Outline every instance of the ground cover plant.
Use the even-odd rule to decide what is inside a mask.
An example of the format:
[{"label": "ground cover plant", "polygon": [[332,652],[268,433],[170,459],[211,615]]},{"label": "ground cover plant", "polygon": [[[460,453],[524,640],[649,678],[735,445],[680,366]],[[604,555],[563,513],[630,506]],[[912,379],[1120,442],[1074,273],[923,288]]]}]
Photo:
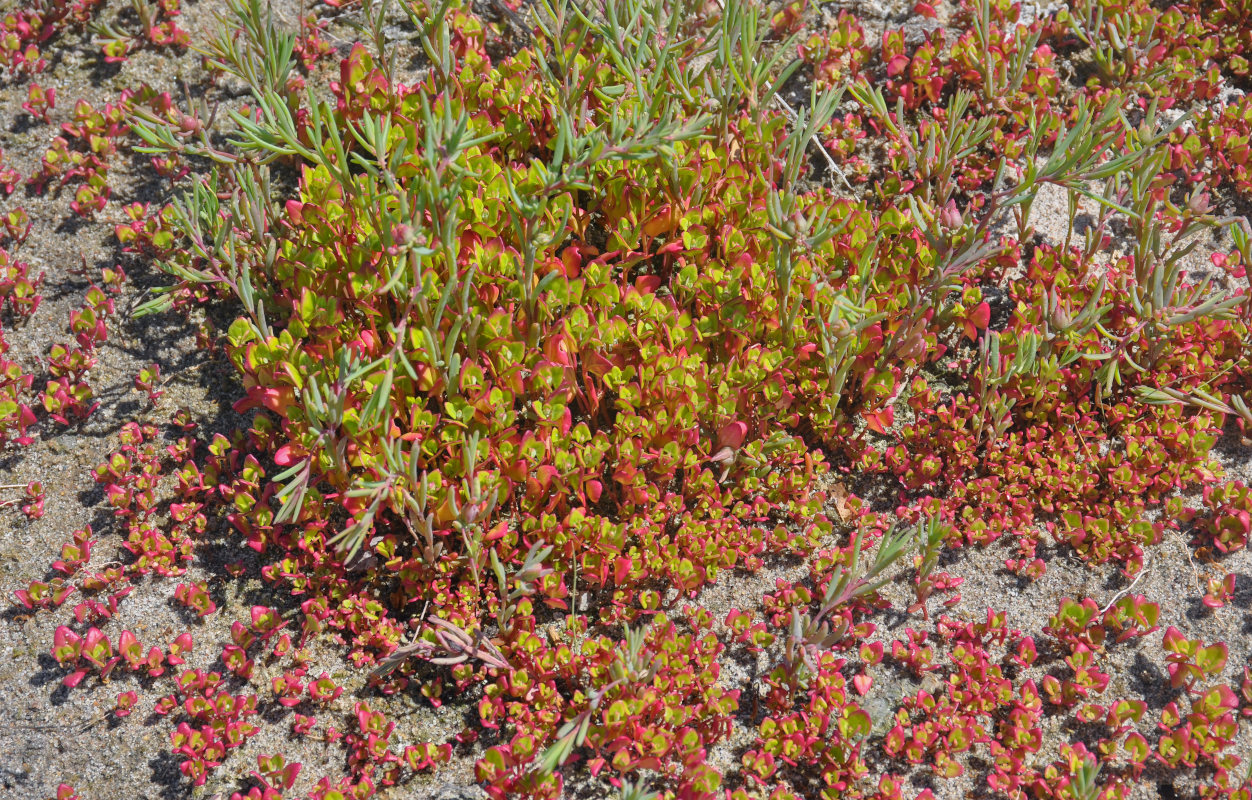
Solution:
[{"label": "ground cover plant", "polygon": [[[1252,794],[1249,439],[1252,435],[1252,233],[1247,210],[1249,11],[1239,3],[1083,0],[1050,10],[999,0],[920,4],[884,16],[854,5],[738,0],[542,0],[529,4],[410,0],[306,3],[42,2],[0,16],[0,64],[20,136],[41,136],[17,167],[1,158],[0,417],[6,526],[52,531],[45,562],[5,571],[10,626],[21,629],[41,672],[25,679],[50,706],[40,716],[72,752],[5,775],[14,796],[113,797],[136,792],[130,778],[84,781],[65,766],[119,736],[160,751],[151,770],[166,796],[361,798],[375,796],[703,798],[1249,798]],[[229,408],[180,404],[185,366],[117,344],[156,324],[175,326]],[[106,230],[112,248],[66,281],[29,255],[43,231]],[[49,79],[73,54],[115,74],[167,57],[184,66],[80,99]],[[72,477],[40,471],[45,447],[108,422],[95,459]],[[96,512],[64,528],[57,479]],[[79,698],[98,714],[79,728],[56,709]],[[117,362],[128,365],[117,389],[98,380]]]}]

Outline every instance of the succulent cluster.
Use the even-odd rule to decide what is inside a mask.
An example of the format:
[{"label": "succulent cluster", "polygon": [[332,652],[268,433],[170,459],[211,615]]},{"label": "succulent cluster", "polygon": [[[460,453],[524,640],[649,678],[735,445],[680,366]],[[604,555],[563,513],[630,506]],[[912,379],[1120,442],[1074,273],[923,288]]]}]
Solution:
[{"label": "succulent cluster", "polygon": [[[131,421],[93,474],[115,516],[120,558],[104,563],[91,527],[74,532],[51,571],[16,594],[25,609],[52,609],[81,596],[50,648],[70,687],[124,673],[165,693],[153,710],[170,721],[170,750],[195,786],[227,767],[245,771],[236,798],[365,798],[473,751],[475,778],[490,797],[558,798],[573,783],[631,798],[903,798],[917,776],[970,779],[1000,796],[1084,800],[1126,798],[1146,774],[1190,776],[1201,798],[1249,798],[1252,778],[1234,743],[1252,715],[1252,676],[1224,645],[1159,626],[1161,607],[1131,587],[1108,602],[1066,596],[1041,631],[1013,628],[1004,609],[960,610],[962,577],[940,570],[958,550],[1010,543],[1004,569],[1028,582],[1045,575],[1051,550],[1137,578],[1167,532],[1181,532],[1209,564],[1245,548],[1252,528],[1252,494],[1212,453],[1226,429],[1249,433],[1252,228],[1217,212],[1249,192],[1248,100],[1221,95],[1248,75],[1252,10],[1235,3],[1086,0],[1037,18],[1007,0],[967,0],[922,32],[888,28],[877,43],[848,11],[826,22],[803,0],[768,11],[753,1],[542,0],[496,24],[449,0],[400,2],[423,68],[403,68],[389,45],[389,3],[363,3],[360,36],[329,69],[328,22],[306,13],[287,31],[258,0],[230,0],[223,31],[198,45],[213,81],[247,87],[246,101],[222,109],[143,86],[98,109],[80,99],[34,175],[0,184],[75,188],[73,212],[89,218],[110,204],[109,160],[130,149],[181,190],[167,206],[121,206],[115,238],[133,260],[153,260],[175,280],[138,313],[178,313],[226,303],[237,315],[224,333],[200,326],[205,350],[220,350],[240,377],[245,429],[202,437],[184,409],[167,426]],[[192,625],[221,612],[213,586],[184,576],[201,543],[220,525],[258,554],[260,576],[283,603],[250,607],[209,669],[187,668],[191,632],[147,649],[113,619],[142,576],[181,579],[171,596]],[[127,275],[119,266],[91,285],[47,359],[41,410],[59,426],[86,419],[99,404],[88,379]],[[309,653],[331,643],[379,694],[463,705],[474,719],[454,740],[405,744],[364,695],[345,721],[328,712],[345,690]],[[230,754],[257,734],[273,705],[291,712],[291,733],[342,747],[345,771],[313,779],[283,753],[265,753],[251,772]],[[60,26],[87,23],[97,4],[50,3],[5,17],[0,54],[11,72],[39,73],[40,47]],[[140,31],[93,24],[107,61],[140,46],[187,46],[176,2],[132,0]],[[22,445],[38,423],[32,383],[0,337],[0,440]],[[1155,711],[1110,675],[1134,647],[1150,649],[1167,669],[1171,699]],[[34,312],[41,279],[0,249],[0,296],[6,328]],[[1031,211],[1045,192],[1068,199],[1062,236],[1037,233]],[[766,588],[710,611],[717,587],[766,575]],[[1204,606],[1219,610],[1236,595],[1235,573],[1209,577]],[[885,713],[871,704],[888,669],[912,683]],[[57,97],[31,82],[25,113],[46,124]],[[163,395],[156,363],[133,378],[153,410]],[[30,225],[18,208],[2,229],[17,248]],[[42,487],[22,487],[28,516],[42,513]],[[119,691],[113,715],[136,711],[137,693]]]}]

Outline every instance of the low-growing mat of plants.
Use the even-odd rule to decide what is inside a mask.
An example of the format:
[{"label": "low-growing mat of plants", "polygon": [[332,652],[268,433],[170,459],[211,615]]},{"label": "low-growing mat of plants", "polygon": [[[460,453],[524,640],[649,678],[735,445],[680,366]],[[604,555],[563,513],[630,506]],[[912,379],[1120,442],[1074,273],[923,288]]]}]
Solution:
[{"label": "low-growing mat of plants", "polygon": [[309,798],[716,800],[1252,798],[1252,95],[1252,1],[1078,0],[1072,3],[688,0],[0,0],[0,654],[0,798]]}]

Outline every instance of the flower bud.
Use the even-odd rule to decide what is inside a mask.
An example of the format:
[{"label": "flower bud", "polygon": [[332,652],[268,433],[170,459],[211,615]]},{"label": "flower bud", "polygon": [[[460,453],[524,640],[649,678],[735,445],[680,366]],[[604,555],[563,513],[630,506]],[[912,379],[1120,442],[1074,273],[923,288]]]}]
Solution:
[{"label": "flower bud", "polygon": [[1061,331],[1068,329],[1072,323],[1072,319],[1062,305],[1058,304],[1050,311],[1048,320],[1050,325],[1054,330]]},{"label": "flower bud", "polygon": [[961,213],[953,200],[949,200],[939,214],[939,221],[945,228],[954,230],[960,228],[964,221]]}]

